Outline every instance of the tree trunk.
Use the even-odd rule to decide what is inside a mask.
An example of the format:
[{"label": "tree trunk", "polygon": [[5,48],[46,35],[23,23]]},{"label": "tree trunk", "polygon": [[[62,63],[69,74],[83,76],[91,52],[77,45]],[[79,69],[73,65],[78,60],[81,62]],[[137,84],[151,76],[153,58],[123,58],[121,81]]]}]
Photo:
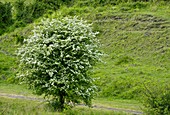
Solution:
[{"label": "tree trunk", "polygon": [[60,104],[60,111],[63,111],[64,109],[64,97],[63,93],[61,93],[59,98]]}]

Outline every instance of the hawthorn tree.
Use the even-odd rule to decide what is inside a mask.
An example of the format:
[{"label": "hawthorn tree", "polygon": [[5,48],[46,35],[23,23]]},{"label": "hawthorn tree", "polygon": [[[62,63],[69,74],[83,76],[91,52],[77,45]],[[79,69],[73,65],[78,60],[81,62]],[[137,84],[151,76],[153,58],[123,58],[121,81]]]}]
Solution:
[{"label": "hawthorn tree", "polygon": [[39,95],[44,94],[46,99],[51,99],[53,104],[58,110],[62,111],[71,103],[74,105],[79,102],[84,101],[86,105],[91,106],[91,100],[94,96],[96,90],[96,86],[94,84],[94,79],[90,77],[90,72],[95,63],[100,60],[101,53],[98,49],[98,41],[96,37],[98,32],[92,32],[92,25],[87,23],[86,21],[80,20],[76,17],[71,18],[66,17],[61,19],[44,19],[41,23],[34,27],[33,34],[28,38],[24,40],[24,44],[19,48],[17,53],[20,59],[20,71],[18,75],[21,81],[26,83]]}]

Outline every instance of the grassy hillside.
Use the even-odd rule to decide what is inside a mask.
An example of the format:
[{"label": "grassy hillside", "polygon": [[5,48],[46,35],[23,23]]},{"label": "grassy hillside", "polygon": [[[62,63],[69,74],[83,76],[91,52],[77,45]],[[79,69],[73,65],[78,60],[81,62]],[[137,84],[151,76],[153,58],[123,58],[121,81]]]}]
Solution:
[{"label": "grassy hillside", "polygon": [[[78,16],[84,19],[93,24],[95,31],[99,31],[100,33],[98,37],[101,43],[101,50],[106,54],[103,58],[103,63],[97,64],[94,68],[94,72],[92,76],[99,79],[96,82],[99,88],[99,93],[98,97],[103,98],[112,99],[116,98],[123,99],[139,99],[143,95],[144,87],[145,86],[150,88],[156,86],[160,88],[165,83],[169,84],[170,82],[170,38],[170,5],[165,2],[156,3],[138,2],[127,3],[116,5],[96,6],[98,7],[89,6],[88,3],[84,2],[80,0],[74,6],[70,7],[63,6],[57,11],[52,14],[53,15],[46,14],[45,17],[54,18],[66,16]],[[16,49],[22,44],[17,44],[17,40],[21,38],[18,37],[28,36],[31,32],[33,25],[31,24],[24,28],[19,28],[9,34],[4,35],[0,37],[0,83],[13,80],[17,69],[18,64],[15,55]],[[0,89],[5,88],[0,85]],[[35,22],[39,22],[40,19]]]},{"label": "grassy hillside", "polygon": [[94,72],[94,77],[100,78],[97,82],[100,91],[99,96],[104,97],[109,97],[114,98],[116,97],[128,99],[135,98],[139,98],[142,93],[144,85],[151,86],[157,84],[161,86],[162,84],[158,82],[169,82],[170,69],[169,65],[170,59],[169,61],[170,52],[169,48],[170,38],[169,40],[170,32],[170,19],[168,14],[170,11],[169,6],[163,3],[161,4],[148,3],[142,2],[121,4],[114,6],[99,6],[95,8],[88,6],[81,7],[82,2],[80,2],[73,7],[68,8],[64,7],[58,12],[54,13],[52,17],[66,16],[70,15],[72,16],[77,15],[93,23],[95,30],[100,32],[99,38],[102,44],[101,48],[105,53],[106,55],[103,59],[104,63],[102,65],[101,63],[96,66]]},{"label": "grassy hillside", "polygon": [[[99,38],[102,45],[101,50],[107,55],[102,59],[105,63],[97,65],[95,69],[94,77],[100,77],[100,79],[97,83],[101,91],[100,96],[119,96],[125,98],[133,98],[136,93],[140,92],[140,85],[146,81],[151,80],[164,80],[168,81],[170,72],[169,62],[170,62],[169,58],[170,52],[169,46],[170,40],[169,38],[170,34],[169,30],[170,28],[170,19],[168,14],[170,11],[168,6],[163,6],[164,4],[161,5],[145,3],[140,3],[136,4],[132,3],[121,4],[116,6],[104,6],[95,8],[90,6],[78,7],[81,6],[81,2],[70,8],[63,7],[58,11],[54,13],[51,17],[65,16],[70,15],[72,16],[77,15],[93,23],[95,30],[100,32]],[[5,79],[10,77],[14,75],[17,65],[14,53],[19,44],[16,43],[17,39],[22,36],[27,36],[30,32],[31,28],[31,27],[22,28],[15,31],[8,35],[1,36],[0,53],[1,56],[0,61],[1,67],[1,79]],[[131,95],[133,92],[133,96]]]},{"label": "grassy hillside", "polygon": [[[101,31],[100,39],[102,44],[103,44],[102,49],[108,55],[103,59],[107,64],[101,65],[97,68],[96,75],[101,76],[100,82],[101,88],[101,92],[103,96],[119,96],[122,98],[132,98],[136,96],[136,94],[140,93],[142,85],[146,82],[150,81],[155,82],[162,80],[169,81],[169,77],[170,73],[169,71],[170,67],[169,68],[170,59],[169,61],[170,51],[169,47],[170,41],[170,37],[169,39],[170,34],[169,29],[170,31],[170,21],[167,17],[163,17],[158,10],[157,13],[150,11],[151,12],[139,11],[131,11],[130,13],[126,11],[118,12],[114,12],[114,10],[106,9],[107,13],[99,13],[96,17],[95,23],[99,31]],[[147,10],[153,10],[148,8]]]}]

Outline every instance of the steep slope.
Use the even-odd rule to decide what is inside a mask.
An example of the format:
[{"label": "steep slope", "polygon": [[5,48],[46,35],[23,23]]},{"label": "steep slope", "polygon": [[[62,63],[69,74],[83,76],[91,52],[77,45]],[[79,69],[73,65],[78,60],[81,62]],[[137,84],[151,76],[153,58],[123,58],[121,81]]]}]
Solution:
[{"label": "steep slope", "polygon": [[91,7],[75,7],[67,8],[65,7],[58,12],[55,13],[53,17],[72,15],[71,16],[77,15],[93,23],[95,30],[100,32],[99,38],[102,44],[101,49],[105,52],[106,56],[103,59],[104,63],[98,64],[95,68],[93,76],[98,79],[96,83],[99,85],[99,96],[103,97],[120,98],[130,99],[133,98],[138,98],[142,95],[145,90],[145,87],[153,87],[157,85],[160,87],[165,83],[169,84],[170,73],[170,69],[169,65],[170,61],[169,57],[170,55],[170,30],[169,9],[169,5],[164,3],[162,4],[147,3],[141,2],[142,3],[129,3],[113,6]]},{"label": "steep slope", "polygon": [[99,67],[96,73],[100,76],[102,76],[100,81],[100,85],[105,87],[101,88],[103,96],[119,96],[122,98],[135,98],[142,91],[142,87],[144,83],[149,81],[153,82],[157,82],[159,80],[163,80],[168,81],[170,73],[169,71],[170,69],[169,65],[170,61],[169,57],[170,55],[170,37],[169,39],[170,33],[170,21],[165,19],[160,16],[155,16],[154,14],[144,13],[140,14],[136,13],[121,13],[117,14],[112,14],[111,16],[107,16],[103,18],[98,17],[96,22],[98,26],[102,32],[100,36],[101,41],[103,45],[102,49],[109,55],[104,58],[106,64],[99,66]]}]

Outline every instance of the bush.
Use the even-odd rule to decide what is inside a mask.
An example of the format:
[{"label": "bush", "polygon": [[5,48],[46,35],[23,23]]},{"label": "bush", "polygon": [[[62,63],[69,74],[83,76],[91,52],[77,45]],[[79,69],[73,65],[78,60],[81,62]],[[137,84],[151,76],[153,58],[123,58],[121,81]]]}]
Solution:
[{"label": "bush", "polygon": [[155,82],[155,84],[151,85],[151,82],[150,85],[151,86],[145,85],[144,95],[145,93],[144,98],[145,96],[144,101],[145,110],[143,110],[147,113],[145,114],[164,115],[169,115],[170,113],[170,85],[168,83],[160,83],[164,85],[160,86],[162,87],[159,86],[160,82]]},{"label": "bush", "polygon": [[16,21],[23,21],[25,23],[31,23],[35,17],[36,18],[37,18],[41,16],[45,13],[45,10],[44,5],[43,5],[36,1],[35,2],[31,4],[32,3],[28,4],[25,4],[25,1],[23,0],[17,0],[14,4],[15,14],[16,12],[15,17]]},{"label": "bush", "polygon": [[44,14],[47,13],[48,10],[55,11],[55,10],[59,9],[59,7],[63,4],[69,5],[71,2],[71,0],[63,0],[65,1],[61,0],[36,0],[32,3],[28,4],[25,4],[25,0],[18,0],[14,3],[14,7],[16,15],[15,16],[16,20],[20,21],[22,20],[27,23],[31,23],[34,19],[38,18]]},{"label": "bush", "polygon": [[87,24],[84,20],[79,20],[75,17],[73,18],[66,18],[55,20],[57,19],[47,19],[33,29],[33,34],[29,38],[24,40],[24,44],[20,49],[19,47],[18,56],[20,56],[20,68],[19,79],[25,82],[32,88],[36,91],[36,93],[40,95],[45,94],[45,98],[46,97],[52,96],[52,100],[50,102],[55,108],[58,107],[57,109],[62,111],[62,110],[70,105],[75,105],[73,104],[78,103],[82,100],[89,106],[91,106],[91,99],[93,98],[96,88],[96,87],[93,83],[94,79],[89,76],[89,73],[95,63],[99,58],[101,54],[97,49],[96,41],[97,43],[96,37],[97,33],[93,32],[90,24]]},{"label": "bush", "polygon": [[24,0],[18,0],[14,3],[14,7],[16,11],[16,18],[17,20],[21,20],[25,18],[27,15],[27,14],[26,10],[27,12],[26,7],[24,3]]},{"label": "bush", "polygon": [[11,25],[9,24],[12,24],[12,5],[9,3],[4,3],[0,2],[0,35],[4,33],[7,27]]},{"label": "bush", "polygon": [[36,0],[37,3],[39,3],[45,7],[45,9],[53,10],[57,10],[60,6],[62,2],[62,0],[47,0],[49,1],[45,0]]},{"label": "bush", "polygon": [[0,1],[0,27],[1,25],[1,24],[10,25],[12,21],[12,7],[11,3],[1,3]]}]

